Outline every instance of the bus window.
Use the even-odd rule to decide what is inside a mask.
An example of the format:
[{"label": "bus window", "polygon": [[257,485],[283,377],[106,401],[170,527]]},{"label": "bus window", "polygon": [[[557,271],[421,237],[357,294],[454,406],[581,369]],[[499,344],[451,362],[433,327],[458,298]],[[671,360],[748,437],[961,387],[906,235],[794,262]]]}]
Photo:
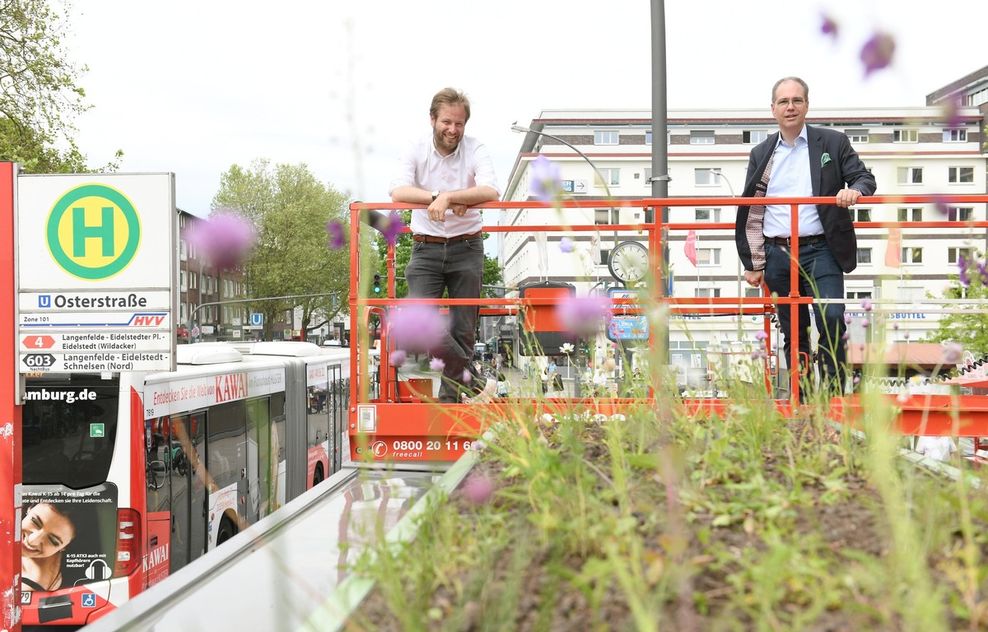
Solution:
[{"label": "bus window", "polygon": [[247,423],[247,477],[249,492],[248,521],[254,521],[270,513],[270,502],[272,495],[272,486],[276,481],[276,472],[272,472],[271,445],[271,431],[270,404],[268,396],[246,401]]},{"label": "bus window", "polygon": [[119,404],[117,380],[101,380],[96,376],[74,376],[55,379],[41,378],[28,380],[23,410],[24,441],[23,458],[23,484],[61,484],[73,489],[92,487],[106,482],[113,454]]},{"label": "bus window", "polygon": [[273,393],[270,397],[270,414],[272,421],[272,429],[271,436],[273,461],[272,466],[276,468],[277,476],[275,486],[275,498],[272,511],[277,509],[285,503],[287,478],[286,443],[285,393],[282,391]]}]

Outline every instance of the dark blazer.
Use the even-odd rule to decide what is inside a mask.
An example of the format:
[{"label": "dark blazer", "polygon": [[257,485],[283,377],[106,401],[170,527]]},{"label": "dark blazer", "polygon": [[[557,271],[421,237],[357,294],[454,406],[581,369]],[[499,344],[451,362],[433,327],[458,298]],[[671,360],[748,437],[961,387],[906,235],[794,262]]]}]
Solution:
[{"label": "dark blazer", "polygon": [[[867,196],[875,193],[876,181],[852,147],[846,135],[839,131],[806,125],[813,196],[834,197],[846,184]],[[856,238],[849,210],[832,204],[817,206],[828,246],[844,273],[852,272],[857,266]],[[736,219],[735,236],[739,255],[746,270],[764,270],[764,242],[760,239],[764,210],[752,214],[750,206],[739,206]],[[776,147],[780,135],[778,131],[751,150],[743,197],[753,197],[766,166]],[[821,166],[825,153],[831,158]]]}]

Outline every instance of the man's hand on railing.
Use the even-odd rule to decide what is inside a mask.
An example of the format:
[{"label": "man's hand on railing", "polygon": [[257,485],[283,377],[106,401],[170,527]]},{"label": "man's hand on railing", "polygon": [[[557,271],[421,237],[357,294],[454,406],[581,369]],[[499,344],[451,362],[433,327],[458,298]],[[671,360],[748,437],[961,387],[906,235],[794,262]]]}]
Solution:
[{"label": "man's hand on railing", "polygon": [[862,193],[856,189],[850,187],[840,190],[836,197],[836,204],[840,207],[847,208],[855,204]]}]

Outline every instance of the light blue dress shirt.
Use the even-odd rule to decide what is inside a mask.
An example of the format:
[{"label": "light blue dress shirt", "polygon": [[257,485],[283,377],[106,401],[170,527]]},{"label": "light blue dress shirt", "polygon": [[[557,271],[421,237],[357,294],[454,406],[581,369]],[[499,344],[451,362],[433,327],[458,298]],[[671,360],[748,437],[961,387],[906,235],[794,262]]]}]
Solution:
[{"label": "light blue dress shirt", "polygon": [[[805,124],[793,145],[788,145],[780,134],[775,150],[766,197],[805,197],[812,196],[812,185],[808,147],[807,129]],[[763,234],[767,237],[790,237],[791,205],[767,205],[763,225]],[[816,204],[799,205],[799,235],[804,236],[824,234]]]}]

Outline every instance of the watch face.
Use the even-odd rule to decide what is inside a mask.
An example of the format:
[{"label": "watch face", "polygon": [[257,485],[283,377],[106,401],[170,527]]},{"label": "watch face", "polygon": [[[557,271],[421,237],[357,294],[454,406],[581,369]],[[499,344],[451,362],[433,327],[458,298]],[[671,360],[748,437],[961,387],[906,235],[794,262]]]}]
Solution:
[{"label": "watch face", "polygon": [[629,241],[618,244],[612,251],[608,263],[609,270],[614,277],[622,282],[629,283],[637,282],[644,278],[648,271],[649,256],[647,248],[638,242]]}]

